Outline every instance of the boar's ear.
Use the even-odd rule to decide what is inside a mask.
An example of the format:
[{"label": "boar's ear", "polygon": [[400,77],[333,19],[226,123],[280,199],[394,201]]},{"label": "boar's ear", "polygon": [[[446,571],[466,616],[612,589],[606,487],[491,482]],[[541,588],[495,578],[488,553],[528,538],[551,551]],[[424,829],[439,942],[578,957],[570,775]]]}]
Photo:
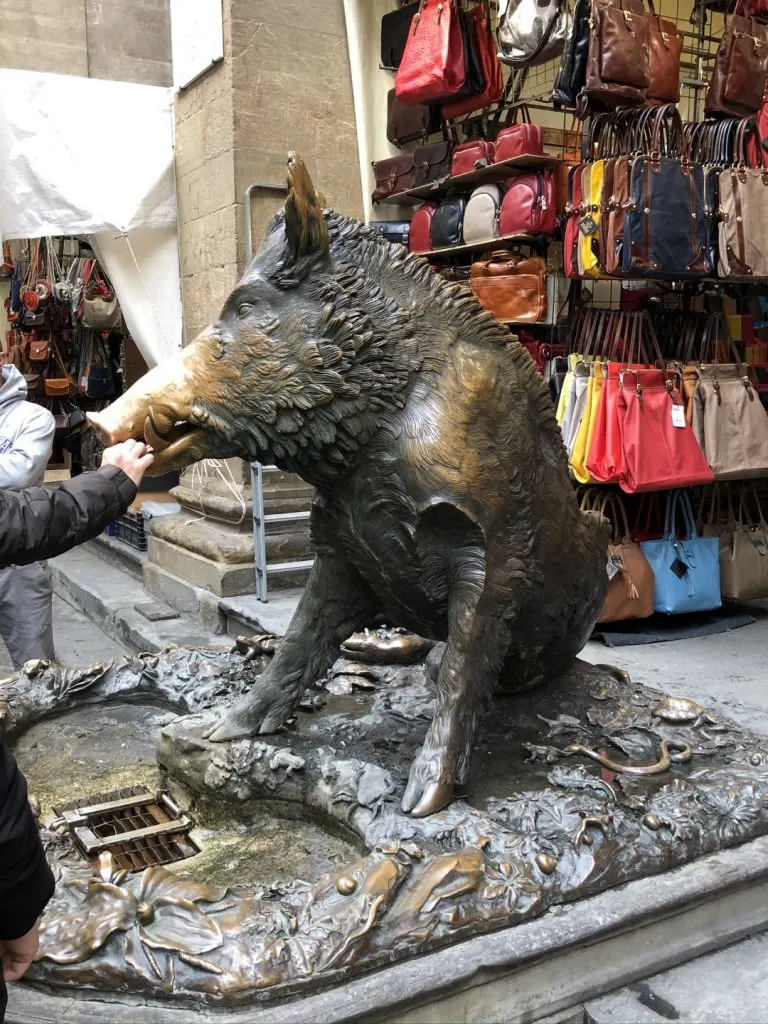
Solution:
[{"label": "boar's ear", "polygon": [[288,244],[294,260],[313,255],[324,255],[328,252],[329,242],[327,225],[323,213],[324,197],[316,191],[304,162],[297,154],[293,152],[289,154],[287,179],[288,185],[288,196],[285,208],[285,225]]}]

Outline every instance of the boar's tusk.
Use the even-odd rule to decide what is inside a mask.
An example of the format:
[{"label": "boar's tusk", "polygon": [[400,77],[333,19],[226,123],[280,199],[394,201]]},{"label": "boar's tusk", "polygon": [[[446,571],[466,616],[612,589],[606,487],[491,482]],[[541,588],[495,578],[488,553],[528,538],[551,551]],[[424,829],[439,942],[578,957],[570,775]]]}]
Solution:
[{"label": "boar's tusk", "polygon": [[155,451],[159,452],[164,450],[170,446],[171,440],[163,438],[159,435],[150,410],[150,413],[145,420],[144,429],[144,435],[146,443]]}]

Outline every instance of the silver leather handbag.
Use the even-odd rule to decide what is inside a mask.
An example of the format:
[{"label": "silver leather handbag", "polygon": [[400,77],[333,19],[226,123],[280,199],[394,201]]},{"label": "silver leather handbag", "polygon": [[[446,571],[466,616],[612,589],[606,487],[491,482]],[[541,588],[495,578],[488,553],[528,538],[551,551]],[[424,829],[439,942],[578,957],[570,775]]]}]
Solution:
[{"label": "silver leather handbag", "polygon": [[499,234],[498,222],[501,199],[501,188],[493,183],[477,187],[471,194],[466,206],[464,217],[463,238],[465,244],[471,244],[497,238]]},{"label": "silver leather handbag", "polygon": [[528,67],[543,64],[560,56],[563,52],[568,32],[568,0],[499,0],[499,9],[497,35],[499,60],[513,67]]}]

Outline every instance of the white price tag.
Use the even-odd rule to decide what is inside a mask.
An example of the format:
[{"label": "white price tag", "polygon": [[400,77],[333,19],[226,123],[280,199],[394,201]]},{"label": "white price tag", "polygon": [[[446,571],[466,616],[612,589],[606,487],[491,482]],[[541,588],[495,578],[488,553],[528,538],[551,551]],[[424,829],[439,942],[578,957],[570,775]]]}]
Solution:
[{"label": "white price tag", "polygon": [[672,404],[672,423],[674,427],[684,428],[686,425],[684,406],[680,404]]}]

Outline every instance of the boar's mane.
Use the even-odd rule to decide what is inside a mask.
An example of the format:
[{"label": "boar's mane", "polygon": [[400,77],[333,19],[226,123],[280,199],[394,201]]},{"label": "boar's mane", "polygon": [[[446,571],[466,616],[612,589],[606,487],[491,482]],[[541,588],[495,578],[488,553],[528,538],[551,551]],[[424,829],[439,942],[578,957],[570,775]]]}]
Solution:
[{"label": "boar's mane", "polygon": [[[285,240],[285,214],[282,210],[270,221],[263,246],[245,276],[256,271],[283,292],[296,291],[298,299],[310,309],[303,319],[308,339],[314,344],[312,368],[300,367],[305,383],[301,389],[281,396],[278,383],[268,418],[240,424],[257,446],[259,458],[273,457],[277,465],[298,473],[318,486],[340,476],[356,461],[356,454],[380,430],[394,432],[413,386],[436,383],[450,347],[459,341],[500,353],[528,399],[534,419],[557,440],[560,436],[549,394],[528,353],[517,343],[510,344],[508,331],[478,303],[468,287],[444,280],[423,258],[409,254],[404,246],[390,243],[365,225],[332,211],[324,211],[329,237],[329,251],[292,257]],[[300,365],[294,352],[284,368]]]}]

